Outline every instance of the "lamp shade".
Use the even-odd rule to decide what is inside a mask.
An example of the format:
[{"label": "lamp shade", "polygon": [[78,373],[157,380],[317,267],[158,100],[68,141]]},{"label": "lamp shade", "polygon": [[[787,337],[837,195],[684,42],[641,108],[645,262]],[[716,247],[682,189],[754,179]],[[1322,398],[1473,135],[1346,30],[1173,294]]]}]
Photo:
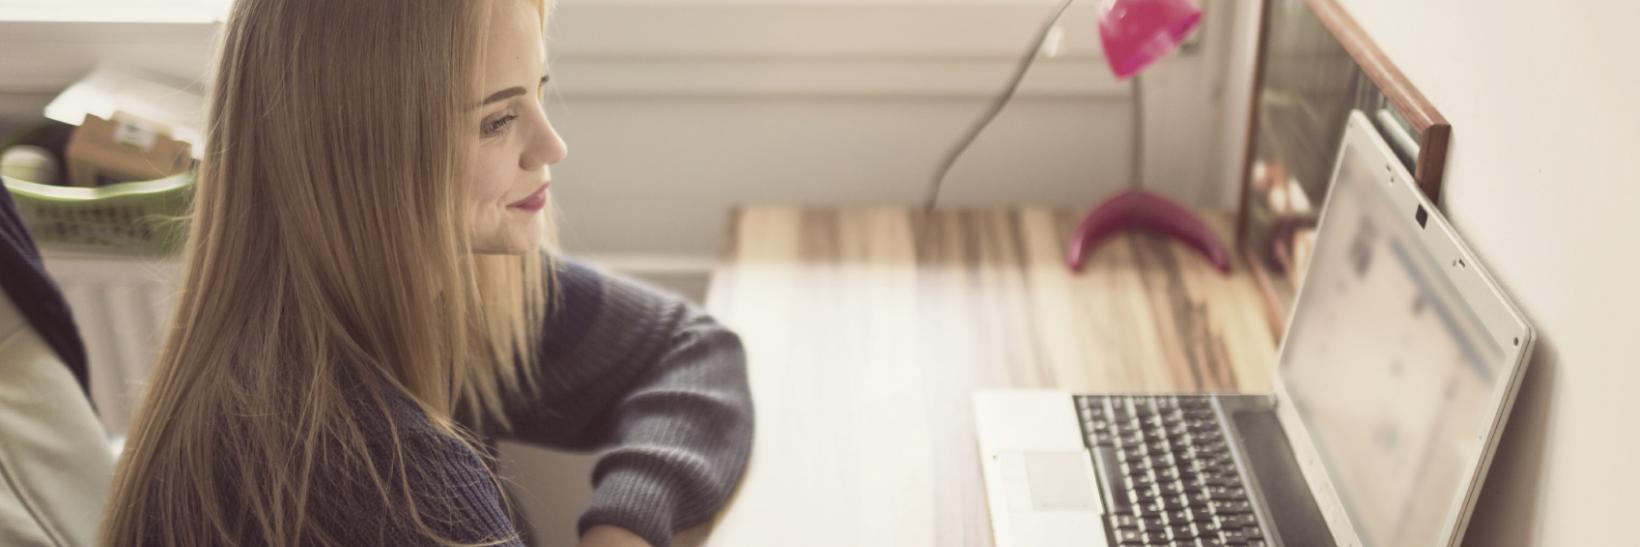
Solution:
[{"label": "lamp shade", "polygon": [[1126,79],[1174,50],[1200,22],[1202,11],[1192,0],[1102,0],[1099,5],[1099,31],[1104,53],[1113,72],[1118,79]]}]

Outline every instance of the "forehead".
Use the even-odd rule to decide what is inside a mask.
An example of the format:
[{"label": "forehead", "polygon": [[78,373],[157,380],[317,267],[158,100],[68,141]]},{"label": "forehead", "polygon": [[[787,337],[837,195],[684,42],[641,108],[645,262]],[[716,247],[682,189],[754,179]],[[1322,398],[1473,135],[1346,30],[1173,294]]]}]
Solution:
[{"label": "forehead", "polygon": [[489,2],[489,20],[483,33],[485,42],[483,68],[484,88],[496,89],[518,85],[532,88],[543,72],[546,60],[545,47],[542,35],[542,15],[533,3],[527,0],[498,0]]}]

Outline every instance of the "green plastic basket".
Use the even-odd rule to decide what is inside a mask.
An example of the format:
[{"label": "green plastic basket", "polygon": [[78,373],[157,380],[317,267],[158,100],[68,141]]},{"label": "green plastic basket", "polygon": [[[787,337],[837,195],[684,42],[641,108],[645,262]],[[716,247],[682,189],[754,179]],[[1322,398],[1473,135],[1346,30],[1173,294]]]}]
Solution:
[{"label": "green plastic basket", "polygon": [[181,217],[187,209],[194,185],[192,172],[155,180],[114,184],[93,188],[72,187],[42,184],[1,176],[0,180],[11,194],[21,217],[36,241],[46,246],[92,251],[150,255],[171,253],[178,248],[187,234]]},{"label": "green plastic basket", "polygon": [[[121,183],[91,188],[63,186],[0,176],[0,181],[11,195],[22,218],[35,240],[43,246],[98,252],[154,255],[171,253],[180,247],[186,233],[181,217],[185,214],[194,188],[194,176],[191,172],[154,180]],[[45,147],[60,157],[75,126],[48,120],[42,120],[10,135],[0,143],[0,152],[16,144],[30,144]],[[59,158],[58,171],[64,168]]]}]

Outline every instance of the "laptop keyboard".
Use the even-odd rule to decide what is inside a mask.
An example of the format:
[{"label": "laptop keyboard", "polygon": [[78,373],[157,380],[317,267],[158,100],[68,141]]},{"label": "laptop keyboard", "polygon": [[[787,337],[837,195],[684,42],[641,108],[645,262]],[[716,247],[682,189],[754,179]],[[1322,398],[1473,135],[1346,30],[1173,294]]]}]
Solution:
[{"label": "laptop keyboard", "polygon": [[1265,547],[1267,538],[1254,512],[1244,484],[1226,442],[1224,430],[1210,403],[1210,396],[1074,396],[1086,444],[1092,453],[1106,508],[1105,523],[1111,546],[1212,546]]}]

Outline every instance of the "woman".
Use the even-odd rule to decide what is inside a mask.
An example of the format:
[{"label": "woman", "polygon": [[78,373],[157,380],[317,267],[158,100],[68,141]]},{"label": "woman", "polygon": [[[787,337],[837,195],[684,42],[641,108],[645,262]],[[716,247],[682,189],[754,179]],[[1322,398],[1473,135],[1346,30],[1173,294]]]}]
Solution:
[{"label": "woman", "polygon": [[540,105],[547,72],[542,36],[547,9],[535,0],[238,0],[225,25],[207,111],[207,132],[176,315],[127,441],[101,531],[107,545],[518,545],[519,539],[492,470],[492,439],[499,436],[570,449],[603,449],[592,476],[596,491],[579,523],[581,545],[667,545],[674,530],[706,521],[723,503],[742,473],[753,429],[742,348],[736,336],[678,299],[552,254],[546,205],[550,168],[567,154]]}]

